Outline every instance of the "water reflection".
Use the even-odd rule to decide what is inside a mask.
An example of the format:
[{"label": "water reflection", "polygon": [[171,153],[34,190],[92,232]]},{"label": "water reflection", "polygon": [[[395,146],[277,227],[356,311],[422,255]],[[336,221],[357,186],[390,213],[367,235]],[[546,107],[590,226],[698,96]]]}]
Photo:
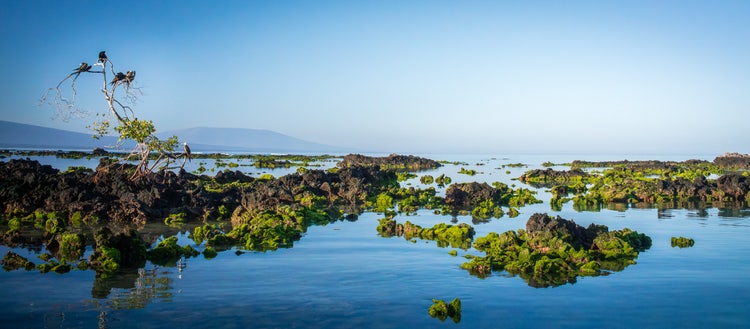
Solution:
[{"label": "water reflection", "polygon": [[736,218],[745,218],[750,217],[750,209],[730,208],[719,208],[718,215],[719,217]]},{"label": "water reflection", "polygon": [[149,303],[156,302],[171,302],[173,297],[173,280],[170,276],[174,273],[172,270],[159,267],[150,269],[142,268],[124,271],[123,273],[105,278],[97,277],[94,281],[91,293],[92,297],[98,300],[104,300],[102,305],[99,301],[95,301],[95,304],[116,310],[127,309],[138,309],[145,308]]}]

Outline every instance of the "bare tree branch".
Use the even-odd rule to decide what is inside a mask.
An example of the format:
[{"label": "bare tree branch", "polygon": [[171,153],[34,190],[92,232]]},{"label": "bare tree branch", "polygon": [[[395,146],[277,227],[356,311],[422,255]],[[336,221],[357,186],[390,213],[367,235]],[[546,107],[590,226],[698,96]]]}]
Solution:
[{"label": "bare tree branch", "polygon": [[[134,87],[136,71],[132,70],[125,73],[115,71],[114,65],[105,52],[101,51],[98,56],[97,62],[92,66],[84,62],[64,78],[54,87],[47,90],[40,99],[40,104],[48,104],[56,108],[56,115],[66,121],[71,117],[82,117],[85,112],[76,107],[76,101],[77,95],[76,82],[82,73],[100,74],[102,79],[101,91],[107,106],[106,114],[97,113],[97,116],[102,116],[103,120],[94,122],[88,127],[97,133],[94,137],[103,136],[110,132],[110,128],[120,134],[117,144],[121,145],[127,140],[132,140],[136,142],[134,149],[124,158],[125,162],[137,159],[138,164],[132,178],[136,178],[154,170],[162,163],[167,163],[162,169],[168,167],[170,159],[174,159],[173,151],[178,139],[174,136],[166,140],[161,140],[155,136],[156,129],[151,121],[138,119],[134,110],[129,104],[134,105],[142,92],[139,87]],[[71,99],[65,96],[62,89],[63,84],[70,79]],[[150,165],[149,157],[153,151],[159,154],[156,160]],[[108,82],[107,67],[114,78]],[[90,70],[95,66],[100,66],[102,70]],[[127,104],[118,99],[119,94]],[[111,123],[108,117],[117,120]],[[118,88],[123,86],[118,94]]]}]

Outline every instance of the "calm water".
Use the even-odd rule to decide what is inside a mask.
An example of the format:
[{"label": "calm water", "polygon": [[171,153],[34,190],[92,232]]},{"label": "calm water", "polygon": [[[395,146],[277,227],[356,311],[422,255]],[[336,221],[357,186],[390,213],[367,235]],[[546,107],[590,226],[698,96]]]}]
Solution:
[{"label": "calm water", "polygon": [[[441,248],[430,241],[378,237],[376,230],[380,214],[365,213],[355,222],[343,221],[311,228],[292,248],[270,252],[236,254],[232,251],[222,252],[214,259],[189,258],[185,269],[147,265],[144,269],[105,280],[96,280],[93,271],[76,270],[63,274],[18,271],[1,272],[0,324],[4,327],[67,328],[77,327],[138,328],[186,327],[209,328],[349,328],[353,327],[386,328],[454,327],[458,328],[679,327],[747,327],[750,323],[750,238],[750,210],[733,211],[712,208],[704,210],[630,209],[623,211],[575,212],[569,203],[559,212],[549,210],[549,194],[540,189],[541,204],[520,208],[520,217],[495,219],[483,224],[473,224],[479,237],[491,232],[523,229],[529,216],[537,211],[572,219],[584,227],[593,222],[617,229],[627,227],[651,236],[654,246],[639,255],[636,264],[607,276],[579,278],[576,283],[552,288],[532,288],[520,278],[498,273],[482,280],[459,268],[466,254],[482,255],[474,249],[458,250],[458,257],[447,254],[452,248]],[[436,160],[467,161],[420,174],[449,175],[454,182],[475,181],[522,183],[511,180],[529,169],[538,168],[543,161],[564,162],[576,159],[597,160],[621,160],[627,157],[459,156],[425,155]],[[433,298],[448,300],[460,297],[463,307],[460,323],[430,318],[427,312]],[[395,217],[400,222],[408,220],[426,227],[452,219],[422,210],[415,215]],[[682,249],[669,246],[671,236],[693,237],[696,246]],[[38,264],[36,251],[13,249]],[[472,177],[456,173],[463,167],[484,173]],[[527,163],[529,168],[501,168],[502,163]],[[183,229],[179,244],[195,245]],[[659,158],[658,160],[713,159],[710,157]],[[290,170],[263,170],[278,177]],[[401,184],[421,187],[418,178]],[[252,167],[240,167],[244,172],[261,173]],[[56,159],[41,159],[64,168]],[[471,218],[459,216],[457,221],[471,223]],[[0,254],[9,249],[0,246]]]}]

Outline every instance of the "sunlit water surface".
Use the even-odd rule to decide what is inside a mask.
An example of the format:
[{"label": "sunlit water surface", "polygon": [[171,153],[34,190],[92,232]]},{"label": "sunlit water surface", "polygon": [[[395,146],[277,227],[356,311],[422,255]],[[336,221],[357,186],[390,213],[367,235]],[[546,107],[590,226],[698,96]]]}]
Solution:
[{"label": "sunlit water surface", "polygon": [[[97,326],[111,328],[295,328],[410,328],[433,327],[478,328],[544,328],[745,327],[750,323],[750,238],[750,210],[717,209],[629,209],[622,211],[575,212],[567,203],[560,212],[549,209],[549,194],[540,189],[538,197],[546,203],[521,208],[519,217],[494,219],[487,223],[473,224],[470,216],[460,216],[455,220],[472,224],[478,236],[523,228],[530,214],[544,212],[574,220],[583,227],[593,222],[615,229],[630,228],[651,236],[654,246],[639,255],[636,264],[607,276],[579,278],[576,283],[550,288],[533,288],[520,278],[497,272],[482,280],[460,268],[466,254],[481,255],[477,250],[458,250],[458,256],[449,255],[450,248],[441,248],[431,241],[379,237],[376,230],[381,214],[364,213],[355,221],[341,221],[323,226],[313,226],[292,248],[266,252],[221,252],[215,259],[190,258],[183,269],[153,265],[108,279],[96,279],[93,271],[74,270],[65,274],[17,271],[1,272],[0,323],[3,327],[90,328]],[[435,160],[465,161],[418,174],[449,175],[455,182],[482,181],[522,185],[513,179],[530,169],[540,168],[543,161],[562,163],[576,159],[595,160],[642,159],[637,157],[509,156],[458,156],[424,155]],[[462,317],[458,324],[429,317],[427,312],[433,298],[462,300]],[[412,216],[397,215],[399,223],[408,220],[425,227],[453,220],[450,216],[435,215],[425,209]],[[238,169],[253,175],[270,173],[277,177],[297,169],[261,170],[244,165]],[[672,236],[693,237],[696,246],[682,249],[670,247]],[[38,159],[62,169],[83,163],[46,157]],[[12,250],[39,264],[38,251],[17,248]],[[204,246],[194,244],[183,228],[179,242],[202,250]],[[461,167],[481,172],[475,176],[457,174]],[[503,168],[502,164],[522,163],[529,166],[522,168]],[[424,188],[416,178],[401,184]],[[335,162],[326,162],[321,168],[331,167]],[[8,248],[0,245],[0,253],[5,254]],[[695,157],[660,160],[683,160]]]}]

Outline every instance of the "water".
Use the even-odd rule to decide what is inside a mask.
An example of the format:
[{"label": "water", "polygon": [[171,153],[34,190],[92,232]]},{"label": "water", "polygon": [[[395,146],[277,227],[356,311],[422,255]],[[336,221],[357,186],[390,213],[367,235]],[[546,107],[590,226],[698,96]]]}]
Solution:
[{"label": "water", "polygon": [[[0,272],[2,291],[0,302],[0,323],[14,327],[53,327],[161,328],[165,327],[230,328],[354,328],[452,327],[461,328],[544,328],[723,327],[745,327],[750,321],[750,284],[746,278],[750,268],[750,211],[719,209],[694,210],[652,209],[603,210],[596,212],[577,212],[567,203],[559,213],[549,209],[549,195],[541,190],[539,196],[545,203],[520,208],[519,217],[495,219],[483,224],[473,224],[478,236],[523,228],[530,214],[544,212],[574,220],[583,227],[593,222],[617,229],[628,227],[651,236],[654,246],[639,255],[637,263],[611,275],[579,278],[575,284],[535,289],[519,278],[496,272],[482,280],[460,268],[466,254],[481,255],[477,250],[458,250],[457,257],[447,254],[453,248],[441,248],[431,241],[378,237],[376,230],[380,214],[364,213],[356,222],[340,221],[328,225],[311,227],[293,248],[237,255],[232,251],[220,252],[216,258],[208,260],[202,257],[187,259],[185,269],[148,264],[144,269],[107,280],[96,279],[93,271],[76,270],[63,274],[18,271]],[[516,157],[453,157],[427,156],[436,159],[468,162],[418,174],[448,174],[454,182],[481,181],[523,185],[513,178],[554,158],[535,159]],[[429,317],[427,311],[433,298],[462,300],[462,317],[458,324]],[[452,220],[450,216],[435,215],[425,209],[412,216],[396,216],[399,223],[408,220],[425,227]],[[671,236],[693,237],[696,246],[683,249],[670,247]],[[475,176],[456,174],[461,167],[484,172]],[[35,251],[13,249],[38,264]],[[528,168],[500,168],[503,163],[528,163]],[[179,242],[202,249],[182,233]],[[420,187],[418,178],[402,183]],[[471,217],[459,216],[457,221],[471,223]]]}]

